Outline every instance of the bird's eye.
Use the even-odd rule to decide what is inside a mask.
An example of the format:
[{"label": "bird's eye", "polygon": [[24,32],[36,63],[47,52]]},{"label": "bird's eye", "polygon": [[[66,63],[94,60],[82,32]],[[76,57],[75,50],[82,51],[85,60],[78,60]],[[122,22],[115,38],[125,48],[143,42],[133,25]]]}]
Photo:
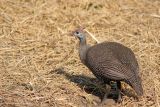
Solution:
[{"label": "bird's eye", "polygon": [[76,30],[76,34],[79,34],[78,30],[77,32]]}]

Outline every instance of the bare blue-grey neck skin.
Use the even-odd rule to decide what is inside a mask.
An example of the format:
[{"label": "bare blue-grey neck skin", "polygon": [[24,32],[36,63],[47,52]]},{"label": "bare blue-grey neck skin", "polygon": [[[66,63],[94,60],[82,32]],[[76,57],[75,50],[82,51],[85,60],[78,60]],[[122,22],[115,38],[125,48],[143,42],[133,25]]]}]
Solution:
[{"label": "bare blue-grey neck skin", "polygon": [[87,51],[89,47],[86,42],[86,36],[83,30],[81,29],[76,30],[73,34],[75,36],[79,39],[80,43],[79,44],[80,48],[79,49],[79,55],[81,60],[83,64],[85,64],[86,56]]},{"label": "bare blue-grey neck skin", "polygon": [[86,40],[86,35],[83,33],[79,34],[82,36],[78,37],[80,41],[80,46],[82,46],[87,45]]}]

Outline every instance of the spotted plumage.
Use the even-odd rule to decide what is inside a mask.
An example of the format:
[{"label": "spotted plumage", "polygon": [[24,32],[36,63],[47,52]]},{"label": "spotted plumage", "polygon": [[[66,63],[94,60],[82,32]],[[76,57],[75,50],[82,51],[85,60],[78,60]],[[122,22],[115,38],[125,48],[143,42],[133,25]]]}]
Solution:
[{"label": "spotted plumage", "polygon": [[93,46],[91,46],[87,45],[86,40],[86,38],[84,30],[80,28],[80,29],[75,30],[73,33],[73,35],[77,37],[80,41],[79,55],[82,62],[84,64],[88,67],[97,78],[105,83],[108,83],[108,81],[115,81],[120,84],[120,81],[123,81],[127,83],[134,89],[138,96],[142,96],[143,94],[143,89],[141,83],[141,79],[139,76],[139,68],[137,60],[132,50],[129,48],[119,43],[113,42],[105,42],[97,44]]},{"label": "spotted plumage", "polygon": [[105,42],[93,46],[87,50],[86,54],[86,58],[85,63],[86,61],[86,66],[90,69],[97,78],[101,78],[103,80],[107,79],[112,80],[124,81],[133,87],[133,88],[140,97],[143,93],[142,85],[141,84],[141,80],[138,74],[139,70],[138,64],[134,54],[130,49],[118,43],[114,42]]}]

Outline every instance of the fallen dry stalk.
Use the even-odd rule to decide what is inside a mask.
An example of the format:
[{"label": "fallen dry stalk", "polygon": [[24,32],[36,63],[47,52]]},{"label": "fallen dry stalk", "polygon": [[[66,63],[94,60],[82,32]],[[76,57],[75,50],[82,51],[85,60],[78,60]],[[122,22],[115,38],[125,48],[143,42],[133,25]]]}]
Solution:
[{"label": "fallen dry stalk", "polygon": [[156,18],[160,18],[160,15],[154,14],[149,15]]},{"label": "fallen dry stalk", "polygon": [[89,30],[84,29],[89,35],[90,36],[98,43],[99,43],[101,42],[97,39],[96,38],[93,34],[88,31]]}]

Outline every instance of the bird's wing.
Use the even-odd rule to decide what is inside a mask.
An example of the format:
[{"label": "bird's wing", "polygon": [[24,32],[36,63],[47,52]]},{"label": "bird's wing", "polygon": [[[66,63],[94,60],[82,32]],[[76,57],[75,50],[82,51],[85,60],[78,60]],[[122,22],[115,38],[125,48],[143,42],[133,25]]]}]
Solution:
[{"label": "bird's wing", "polygon": [[127,67],[131,69],[131,71],[136,73],[137,72],[138,73],[139,72],[139,68],[137,60],[134,54],[131,50],[127,49],[129,50],[127,52],[122,54],[119,58],[122,64],[126,65]]},{"label": "bird's wing", "polygon": [[98,68],[96,69],[101,71],[100,72],[96,71],[99,73],[101,73],[101,75],[104,75],[102,76],[113,80],[125,80],[129,79],[130,76],[131,78],[131,73],[133,73],[129,71],[131,70],[129,70],[123,65],[119,62],[117,61],[111,61],[107,60],[104,62],[99,62],[97,65],[99,66],[95,66]]},{"label": "bird's wing", "polygon": [[112,51],[115,55],[115,56],[121,63],[127,67],[133,72],[138,72],[139,70],[139,68],[137,60],[135,56],[135,55],[131,49],[121,44],[117,43],[113,42],[115,43],[111,42],[107,42],[109,43],[105,43],[106,47],[108,47],[111,51],[112,49]]}]

